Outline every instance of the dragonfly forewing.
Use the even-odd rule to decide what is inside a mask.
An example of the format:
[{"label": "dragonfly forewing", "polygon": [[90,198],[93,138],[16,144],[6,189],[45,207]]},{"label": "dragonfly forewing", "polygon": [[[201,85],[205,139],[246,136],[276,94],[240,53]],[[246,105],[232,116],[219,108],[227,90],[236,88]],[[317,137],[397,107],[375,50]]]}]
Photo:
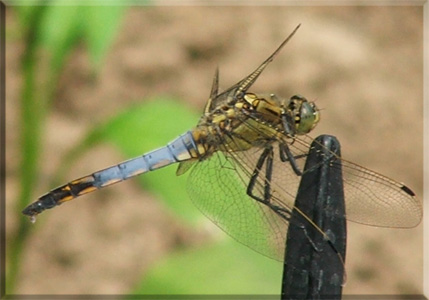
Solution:
[{"label": "dragonfly forewing", "polygon": [[[331,165],[332,168],[338,168],[341,162],[344,185],[344,190],[346,205],[346,216],[347,220],[372,226],[398,228],[409,228],[417,226],[421,220],[423,211],[421,202],[409,188],[403,184],[362,166],[340,158],[337,163]],[[314,140],[309,136],[299,136],[290,148],[295,153],[300,153],[303,148],[310,148],[310,143]]]}]

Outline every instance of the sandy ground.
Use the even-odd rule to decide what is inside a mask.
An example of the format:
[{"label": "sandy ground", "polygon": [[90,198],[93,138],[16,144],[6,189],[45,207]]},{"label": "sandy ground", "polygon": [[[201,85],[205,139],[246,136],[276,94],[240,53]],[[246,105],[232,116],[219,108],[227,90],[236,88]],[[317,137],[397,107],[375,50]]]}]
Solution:
[{"label": "sandy ground", "polygon": [[[115,114],[118,110],[150,96],[173,94],[201,111],[208,95],[215,66],[219,65],[221,73],[221,88],[226,88],[254,69],[291,31],[299,22],[303,25],[290,44],[259,80],[252,91],[274,92],[287,97],[299,93],[316,102],[322,109],[322,119],[312,136],[327,133],[336,135],[341,142],[344,157],[408,184],[422,200],[423,172],[423,135],[422,46],[423,15],[421,7],[150,7],[132,8],[126,14],[116,39],[96,80],[91,79],[89,57],[82,44],[73,52],[60,79],[53,112],[48,116],[38,195],[46,192],[50,174],[61,162],[62,155],[83,137],[90,126]],[[24,255],[25,272],[21,272],[17,292],[25,294],[128,293],[148,267],[179,244],[193,243],[200,229],[185,228],[151,195],[140,190],[135,182],[129,181],[90,196],[78,206],[65,206],[59,214],[52,213],[30,239]],[[349,223],[347,259],[348,280],[344,294],[414,294],[422,292],[422,225],[412,230],[380,229]],[[21,39],[16,36],[7,40],[7,241],[14,238],[16,217],[12,215],[13,203],[17,196],[19,93],[22,78],[18,68],[23,48]],[[74,178],[125,159],[108,145],[91,150],[67,177]],[[13,10],[7,9],[7,29],[14,33],[18,25]],[[117,201],[121,201],[121,209],[117,210]]]}]

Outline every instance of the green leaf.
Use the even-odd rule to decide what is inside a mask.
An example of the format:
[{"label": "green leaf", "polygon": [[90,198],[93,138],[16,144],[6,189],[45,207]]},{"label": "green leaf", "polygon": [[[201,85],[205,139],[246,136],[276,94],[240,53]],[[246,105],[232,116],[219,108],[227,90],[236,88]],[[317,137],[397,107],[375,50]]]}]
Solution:
[{"label": "green leaf", "polygon": [[82,31],[82,7],[78,6],[66,6],[55,5],[47,7],[46,13],[41,21],[41,28],[38,40],[41,45],[49,50],[52,56],[51,63],[51,67],[56,71],[60,69],[63,65],[64,60]]},{"label": "green leaf", "polygon": [[282,264],[278,262],[265,257],[230,239],[214,245],[179,251],[171,255],[161,262],[155,265],[147,274],[134,292],[136,294],[197,294],[201,295],[210,294],[259,294],[280,295]]},{"label": "green leaf", "polygon": [[88,48],[91,60],[96,71],[99,68],[119,28],[119,25],[126,7],[122,6],[70,6],[54,5],[47,7],[46,13],[41,21],[42,25],[38,39],[42,46],[48,49],[52,55],[51,66],[54,70],[60,70],[66,57],[79,38],[84,38]]},{"label": "green leaf", "polygon": [[38,6],[23,5],[21,6],[14,6],[13,8],[17,13],[19,22],[23,28],[27,27],[29,23],[30,23],[32,19],[32,15],[37,11],[38,7]]},{"label": "green leaf", "polygon": [[103,59],[119,28],[119,25],[126,7],[120,6],[86,6],[84,9],[85,16],[84,21],[84,32],[86,43],[88,46],[89,51],[94,68],[97,69],[101,66]]},{"label": "green leaf", "polygon": [[169,98],[155,98],[135,107],[131,107],[119,114],[104,125],[102,129],[106,138],[110,141],[115,143],[125,154],[133,156],[140,155],[144,151],[152,150],[155,148],[163,146],[172,139],[195,126],[199,118],[198,114],[192,112],[184,105],[176,100]]}]

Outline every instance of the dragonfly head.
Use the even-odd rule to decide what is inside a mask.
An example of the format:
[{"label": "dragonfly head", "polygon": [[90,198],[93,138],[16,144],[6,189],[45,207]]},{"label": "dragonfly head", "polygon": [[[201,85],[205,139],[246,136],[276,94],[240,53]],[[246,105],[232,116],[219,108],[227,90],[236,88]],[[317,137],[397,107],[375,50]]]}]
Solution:
[{"label": "dragonfly head", "polygon": [[316,126],[320,119],[320,114],[314,102],[310,102],[304,97],[299,95],[295,95],[291,97],[291,98],[287,106],[288,110],[292,115],[294,122],[296,134],[304,134],[308,133]]}]

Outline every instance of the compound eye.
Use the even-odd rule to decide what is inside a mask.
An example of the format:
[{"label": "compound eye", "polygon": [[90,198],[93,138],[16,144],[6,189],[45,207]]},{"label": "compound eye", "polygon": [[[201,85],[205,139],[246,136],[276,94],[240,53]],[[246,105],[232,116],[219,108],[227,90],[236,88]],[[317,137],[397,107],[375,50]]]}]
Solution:
[{"label": "compound eye", "polygon": [[299,122],[299,123],[295,124],[297,125],[297,133],[300,134],[305,134],[311,131],[317,124],[320,118],[318,109],[317,108],[314,103],[310,103],[306,101],[301,103]]},{"label": "compound eye", "polygon": [[292,96],[287,104],[288,109],[292,111],[294,114],[299,116],[302,104],[303,103],[308,102],[306,98],[298,94],[293,96]]},{"label": "compound eye", "polygon": [[297,94],[298,95],[295,95],[291,97],[291,101],[296,100],[304,102],[307,102],[307,99],[301,95]]}]

